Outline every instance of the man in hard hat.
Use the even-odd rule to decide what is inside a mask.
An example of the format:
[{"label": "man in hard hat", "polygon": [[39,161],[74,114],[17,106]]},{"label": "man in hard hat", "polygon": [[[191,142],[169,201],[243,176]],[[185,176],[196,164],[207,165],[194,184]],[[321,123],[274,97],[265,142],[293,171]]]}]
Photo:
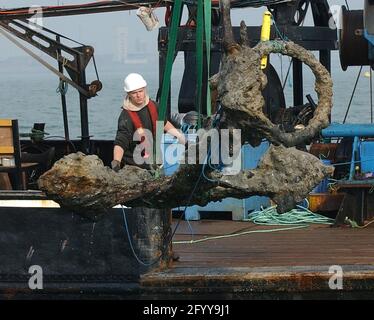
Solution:
[{"label": "man in hard hat", "polygon": [[[134,132],[139,130],[142,135],[142,130],[146,129],[153,133],[153,142],[155,141],[156,123],[158,116],[157,104],[149,98],[146,89],[147,83],[141,75],[136,73],[131,73],[124,79],[124,90],[127,94],[123,104],[122,109],[118,122],[118,128],[116,137],[114,141],[113,161],[111,163],[112,169],[117,172],[125,164],[137,165],[133,158],[134,148],[138,142],[133,141]],[[177,130],[168,120],[164,125],[164,131],[169,133],[178,138],[180,143],[185,144],[185,140],[184,135]],[[143,158],[150,155],[142,154]]]}]

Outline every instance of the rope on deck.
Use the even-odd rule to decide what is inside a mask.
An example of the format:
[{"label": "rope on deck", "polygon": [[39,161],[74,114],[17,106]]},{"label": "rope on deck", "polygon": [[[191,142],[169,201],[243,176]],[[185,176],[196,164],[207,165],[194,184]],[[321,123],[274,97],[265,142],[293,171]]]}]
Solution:
[{"label": "rope on deck", "polygon": [[198,240],[178,241],[173,241],[173,244],[193,244],[205,241],[214,240],[256,233],[267,233],[305,228],[306,228],[311,224],[321,224],[330,225],[334,223],[334,219],[329,218],[315,213],[304,207],[300,206],[286,213],[280,214],[276,211],[276,205],[268,208],[253,212],[249,214],[247,219],[243,219],[243,221],[248,221],[258,225],[293,225],[292,227],[280,228],[265,230],[255,230],[217,236],[203,238]]},{"label": "rope on deck", "polygon": [[265,233],[276,232],[281,231],[298,229],[307,227],[307,225],[302,225],[304,226],[300,226],[288,227],[279,229],[263,230],[255,230],[242,232],[238,233],[222,235],[218,236],[208,237],[200,239],[195,240],[183,241],[173,241],[173,244],[193,244],[206,241],[218,239],[234,237],[248,234],[257,233]]},{"label": "rope on deck", "polygon": [[249,214],[247,219],[242,220],[252,222],[259,225],[289,225],[312,224],[323,224],[330,225],[334,223],[334,219],[326,217],[322,215],[313,212],[306,208],[302,206],[298,206],[294,209],[286,213],[280,214],[276,211],[276,205],[268,208],[253,212]]}]

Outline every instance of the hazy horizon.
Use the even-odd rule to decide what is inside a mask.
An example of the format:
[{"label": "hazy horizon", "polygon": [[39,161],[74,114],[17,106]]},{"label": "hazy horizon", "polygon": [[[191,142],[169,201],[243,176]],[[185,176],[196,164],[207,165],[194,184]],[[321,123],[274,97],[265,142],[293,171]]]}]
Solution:
[{"label": "hazy horizon", "polygon": [[[123,38],[125,34],[125,43],[130,53],[135,52],[152,53],[157,52],[157,44],[158,28],[148,32],[137,16],[135,10],[127,11],[93,14],[59,17],[43,18],[43,25],[48,28],[82,43],[93,46],[97,55],[106,54],[111,54],[116,55],[121,54],[118,50],[123,50]],[[232,21],[233,25],[239,25],[241,20],[245,21],[247,25],[260,25],[262,21],[262,14],[266,9],[266,7],[250,8],[232,10]],[[0,8],[9,8],[33,6],[41,6],[63,4],[82,4],[88,2],[83,0],[59,1],[61,0],[40,0],[36,1],[18,0],[0,0]],[[8,40],[0,35],[0,61],[12,56],[28,56]],[[155,13],[160,22],[160,26],[164,24],[164,16],[165,8],[156,8]],[[363,8],[363,0],[357,1],[348,1],[349,5],[351,9]],[[329,5],[341,5],[345,4],[345,0],[330,0]],[[312,25],[312,20],[310,11],[305,21],[305,25]],[[185,8],[182,23],[185,23],[186,17],[186,8]]]},{"label": "hazy horizon", "polygon": [[[88,102],[89,108],[90,133],[100,138],[113,138],[117,125],[117,119],[124,96],[123,87],[123,79],[129,72],[140,72],[147,79],[149,92],[152,98],[156,96],[159,78],[158,71],[158,54],[157,44],[158,28],[149,33],[133,11],[57,18],[46,18],[45,26],[85,44],[93,46],[100,79],[103,83],[103,90]],[[63,135],[60,96],[56,91],[59,81],[58,77],[6,39],[0,35],[0,118],[20,118],[20,128],[27,133],[35,122],[47,122],[46,132]],[[332,115],[333,121],[341,121],[348,103],[357,74],[358,68],[353,66],[345,72],[341,69],[337,50],[332,55],[332,76],[334,83],[334,105]],[[369,92],[369,78],[361,76],[352,108],[348,121],[357,122],[367,122],[367,113],[370,107]],[[69,87],[67,98],[69,120],[72,138],[80,135],[79,99],[76,90]],[[242,18],[248,26],[260,24],[265,7],[233,10],[233,25],[238,25]],[[172,108],[176,110],[180,85],[184,66],[183,53],[180,52],[173,66],[172,79]],[[283,79],[289,65],[289,58],[272,55],[271,62],[275,66],[280,78]],[[314,88],[314,78],[309,69],[304,66],[304,95],[310,94],[316,99]],[[292,106],[292,85],[287,83],[285,90],[287,106]],[[96,79],[92,62],[87,67],[87,83]],[[57,66],[56,61],[45,54],[33,50],[53,66]],[[14,1],[0,1],[0,7],[15,7]],[[348,1],[352,10],[360,6],[361,1]],[[163,9],[157,9],[156,13],[163,25]],[[39,1],[40,5],[57,3],[57,1]],[[21,5],[31,5],[32,1],[16,1]],[[346,1],[329,1],[330,4],[342,4]],[[305,25],[310,25],[311,18],[309,16]],[[79,3],[83,0],[68,2]]]}]

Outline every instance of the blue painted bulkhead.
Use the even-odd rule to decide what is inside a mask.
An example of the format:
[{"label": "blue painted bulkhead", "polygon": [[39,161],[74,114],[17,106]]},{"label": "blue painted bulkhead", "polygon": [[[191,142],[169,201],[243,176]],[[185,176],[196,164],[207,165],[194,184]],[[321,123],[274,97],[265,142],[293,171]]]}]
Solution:
[{"label": "blue painted bulkhead", "polygon": [[[196,205],[186,208],[185,215],[185,220],[199,220],[202,212],[232,212],[232,220],[241,220],[247,218],[249,212],[262,209],[260,208],[270,206],[270,200],[268,197],[258,196],[253,196],[246,199],[225,198],[221,201],[211,202],[206,206],[202,207]],[[268,149],[270,144],[266,141],[263,141],[259,147],[253,147],[248,144],[242,145],[241,156],[241,169],[252,169],[256,168],[261,158]],[[166,161],[165,157],[163,157],[164,163],[164,171],[166,175],[171,175],[178,169],[179,165],[174,163],[171,164]],[[167,148],[177,141],[165,135],[162,141],[163,156],[164,156]],[[193,135],[187,139],[192,140],[196,137]],[[177,209],[184,209],[184,207],[180,208],[174,208]]]}]

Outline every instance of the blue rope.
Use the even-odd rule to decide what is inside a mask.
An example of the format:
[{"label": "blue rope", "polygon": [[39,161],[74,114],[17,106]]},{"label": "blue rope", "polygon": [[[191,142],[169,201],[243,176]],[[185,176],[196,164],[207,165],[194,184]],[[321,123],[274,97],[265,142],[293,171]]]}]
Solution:
[{"label": "blue rope", "polygon": [[65,81],[64,80],[60,80],[59,84],[56,90],[56,93],[59,93],[63,95],[67,95],[66,94],[68,90],[68,83]]},{"label": "blue rope", "polygon": [[289,41],[288,37],[280,32],[280,31],[276,23],[276,22],[272,16],[272,18],[273,24],[275,28],[277,35],[284,41]]},{"label": "blue rope", "polygon": [[[223,169],[224,167],[224,163],[223,165],[222,160],[221,153],[219,153],[219,164],[212,164],[211,161],[211,143],[208,148],[207,155],[204,161],[204,163],[202,169],[202,174],[204,178],[208,181],[213,182],[218,182],[218,180],[211,179],[207,177],[205,173],[205,169],[207,165],[213,170],[217,170],[219,171]],[[223,110],[221,106],[221,104],[219,104],[217,111],[213,118],[212,124],[212,128],[219,128],[220,121],[222,116],[222,112]],[[220,148],[220,142],[217,147]]]},{"label": "blue rope", "polygon": [[[211,179],[207,177],[205,173],[205,169],[207,164],[210,163],[211,153],[211,147],[209,146],[208,152],[206,158],[205,157],[204,163],[202,169],[202,174],[204,178],[208,181],[213,182],[218,182],[218,180]],[[217,169],[210,167],[215,170]]]},{"label": "blue rope", "polygon": [[137,255],[134,248],[131,238],[128,225],[125,211],[122,205],[121,206],[123,214],[124,222],[127,235],[130,247],[133,254],[135,258],[138,262],[140,264],[147,267],[150,266],[154,265],[156,263],[161,259],[162,255],[153,261],[151,262],[143,262]]},{"label": "blue rope", "polygon": [[[162,258],[165,253],[165,252],[161,254],[158,258],[151,262],[145,262],[140,259],[137,255],[134,248],[131,238],[128,225],[125,211],[122,205],[121,206],[123,214],[125,228],[131,250],[135,258],[138,262],[140,264],[147,267],[156,264]],[[185,215],[186,210],[189,205],[190,205],[193,195],[194,194],[203,174],[203,172],[201,172],[191,193],[187,202],[187,204],[184,209],[170,238],[167,245],[166,244],[166,249],[172,242],[172,240],[179,226],[182,219]]]},{"label": "blue rope", "polygon": [[191,132],[191,131],[196,129],[198,127],[195,125],[191,125],[184,123],[183,123],[180,129],[181,129],[181,131],[185,134],[187,134]]}]

